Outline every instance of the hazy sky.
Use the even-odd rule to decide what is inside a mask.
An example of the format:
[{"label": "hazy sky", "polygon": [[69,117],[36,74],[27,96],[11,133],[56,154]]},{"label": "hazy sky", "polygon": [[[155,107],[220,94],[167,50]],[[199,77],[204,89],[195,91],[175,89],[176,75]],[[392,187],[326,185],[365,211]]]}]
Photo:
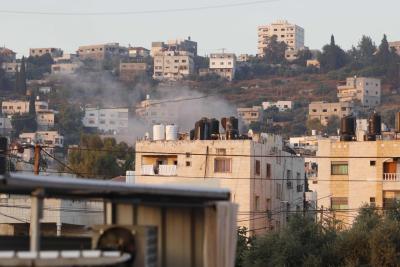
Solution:
[{"label": "hazy sky", "polygon": [[305,28],[306,45],[311,48],[320,48],[329,41],[330,35],[334,34],[338,44],[347,49],[357,42],[363,34],[370,35],[378,44],[385,32],[390,40],[400,40],[399,0],[266,0],[266,3],[237,7],[179,12],[126,15],[95,16],[27,15],[2,13],[3,10],[53,12],[121,12],[168,9],[198,7],[222,4],[250,2],[255,0],[149,0],[145,1],[127,0],[33,0],[20,0],[6,1],[0,0],[0,44],[10,48],[17,52],[19,56],[28,54],[29,47],[60,47],[67,53],[75,51],[79,45],[110,42],[118,42],[122,45],[130,45],[150,47],[152,41],[161,41],[190,36],[198,43],[200,55],[216,52],[221,48],[225,48],[230,52],[255,54],[257,42],[257,25],[266,24],[278,19],[286,19]]}]

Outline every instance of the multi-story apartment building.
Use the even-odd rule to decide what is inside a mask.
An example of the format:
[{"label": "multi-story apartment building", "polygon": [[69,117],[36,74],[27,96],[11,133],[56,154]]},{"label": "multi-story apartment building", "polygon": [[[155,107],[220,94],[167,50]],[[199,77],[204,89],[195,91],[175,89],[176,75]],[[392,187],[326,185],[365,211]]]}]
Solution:
[{"label": "multi-story apartment building", "polygon": [[337,95],[340,102],[360,101],[362,106],[367,108],[371,108],[379,105],[381,101],[381,80],[376,78],[358,77],[350,77],[346,79],[345,84],[338,85],[337,90]]},{"label": "multi-story apartment building", "polygon": [[47,110],[45,111],[40,111],[36,112],[36,119],[38,127],[38,130],[43,131],[47,131],[49,128],[54,127],[55,116],[55,112],[52,110]]},{"label": "multi-story apartment building", "polygon": [[159,80],[179,80],[194,73],[194,65],[193,54],[189,52],[183,51],[164,51],[157,53],[154,57],[154,71],[153,78]]},{"label": "multi-story apartment building", "polygon": [[10,49],[4,47],[0,47],[0,61],[3,62],[15,62],[16,60],[16,53]]},{"label": "multi-story apartment building", "polygon": [[263,117],[263,108],[260,106],[255,106],[251,107],[239,108],[237,110],[238,117],[247,125],[251,124],[253,122],[258,122],[262,121]]},{"label": "multi-story apartment building", "polygon": [[132,81],[139,76],[145,76],[148,70],[148,64],[146,63],[120,63],[120,67],[119,76],[120,80],[127,81]]},{"label": "multi-story apartment building", "polygon": [[83,120],[83,126],[90,128],[97,128],[100,132],[107,133],[126,133],[128,129],[129,112],[129,108],[85,108],[85,114]]},{"label": "multi-story apartment building", "polygon": [[277,228],[285,225],[288,213],[292,214],[296,211],[301,211],[303,207],[304,181],[304,159],[284,151],[282,138],[278,136],[262,134],[258,139],[248,140],[208,140],[140,141],[136,142],[136,171],[135,182],[146,184],[184,184],[192,186],[227,188],[231,191],[231,200],[239,205],[238,225],[247,227],[254,234],[261,234],[267,230]]},{"label": "multi-story apartment building", "polygon": [[169,40],[166,42],[154,42],[152,43],[151,54],[153,57],[157,54],[164,51],[185,51],[197,56],[197,42],[194,41],[193,42],[189,36],[188,39],[181,39]]},{"label": "multi-story apartment building", "polygon": [[94,45],[80,46],[77,51],[78,56],[80,60],[89,59],[90,59],[98,61],[106,60],[105,59],[114,57],[127,56],[128,52],[127,48],[122,47],[117,43],[108,43],[106,44],[98,44]]},{"label": "multi-story apartment building", "polygon": [[400,161],[398,157],[400,150],[400,140],[392,138],[392,140],[386,140],[366,141],[360,140],[347,142],[343,141],[325,140],[319,140],[317,154],[318,176],[310,181],[310,189],[317,192],[319,209],[333,209],[327,212],[346,223],[352,223],[360,207],[366,204],[372,205],[378,208],[386,207],[390,206],[393,202],[400,200]]},{"label": "multi-story apartment building", "polygon": [[38,132],[30,133],[24,133],[20,134],[19,138],[22,142],[32,144],[39,144],[46,145],[52,147],[63,147],[64,143],[64,137],[57,131],[36,131]]},{"label": "multi-story apartment building", "polygon": [[274,107],[278,108],[280,112],[284,111],[291,110],[293,106],[293,101],[285,101],[281,100],[283,101],[275,101],[277,102],[270,101],[266,102],[262,102],[262,106],[264,110],[268,109],[269,108]]},{"label": "multi-story apartment building", "polygon": [[142,101],[136,105],[135,110],[136,116],[147,124],[149,125],[158,124],[172,124],[177,123],[180,113],[179,106],[169,103],[166,101],[164,102],[159,100],[151,99],[149,95],[147,95],[145,100]]},{"label": "multi-story apartment building", "polygon": [[[7,115],[20,114],[24,114],[29,113],[29,101],[17,100],[10,100],[6,101],[2,101],[2,113]],[[36,100],[35,102],[35,106],[36,112],[44,111],[48,111],[48,102],[44,101]]]},{"label": "multi-story apartment building", "polygon": [[54,74],[66,74],[64,75],[74,74],[77,69],[82,65],[78,63],[59,63],[57,64],[52,64],[51,67],[51,73]]},{"label": "multi-story apartment building", "polygon": [[210,54],[209,60],[210,60],[209,64],[209,68],[210,72],[214,73],[220,76],[221,77],[231,81],[233,80],[235,76],[236,66],[236,55],[232,53],[212,53],[214,54]]},{"label": "multi-story apartment building", "polygon": [[322,101],[312,102],[309,105],[308,119],[311,120],[316,119],[320,120],[322,125],[327,125],[330,116],[336,116],[340,118],[350,115],[354,114],[356,112],[354,103],[350,102],[343,102],[329,103]]},{"label": "multi-story apartment building", "polygon": [[46,48],[30,48],[29,55],[33,57],[39,56],[38,57],[48,54],[53,58],[60,57],[63,55],[63,51],[59,48],[55,48],[50,47]]},{"label": "multi-story apartment building", "polygon": [[270,38],[275,35],[279,42],[284,42],[287,44],[288,50],[292,50],[294,51],[299,50],[304,48],[304,29],[298,25],[292,24],[287,21],[283,20],[284,21],[278,21],[268,25],[263,25],[258,27],[258,56],[265,56],[265,50],[268,46]]},{"label": "multi-story apartment building", "polygon": [[150,50],[147,49],[143,47],[128,47],[128,53],[130,58],[145,58],[150,56]]},{"label": "multi-story apartment building", "polygon": [[6,73],[10,75],[14,75],[17,71],[18,70],[20,69],[21,63],[13,62],[3,62],[1,65],[1,67]]},{"label": "multi-story apartment building", "polygon": [[399,56],[400,54],[400,41],[396,41],[392,42],[389,42],[389,46],[392,50],[392,48],[395,49],[396,52]]}]

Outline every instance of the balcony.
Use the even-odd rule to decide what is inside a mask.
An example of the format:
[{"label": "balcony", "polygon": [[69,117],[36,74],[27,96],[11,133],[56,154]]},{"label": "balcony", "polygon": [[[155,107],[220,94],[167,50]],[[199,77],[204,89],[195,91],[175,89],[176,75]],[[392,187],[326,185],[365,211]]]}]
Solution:
[{"label": "balcony", "polygon": [[383,180],[386,181],[400,181],[400,173],[384,173],[383,176]]},{"label": "balcony", "polygon": [[153,176],[159,175],[160,176],[176,176],[177,174],[177,166],[175,165],[160,165],[156,166],[152,165],[142,165],[141,168],[141,173],[142,175]]}]

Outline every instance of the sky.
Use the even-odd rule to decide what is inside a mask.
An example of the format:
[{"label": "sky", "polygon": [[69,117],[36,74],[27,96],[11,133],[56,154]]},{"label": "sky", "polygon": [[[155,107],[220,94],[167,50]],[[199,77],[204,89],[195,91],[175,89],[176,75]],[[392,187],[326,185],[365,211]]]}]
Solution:
[{"label": "sky", "polygon": [[398,18],[400,7],[400,0],[268,0],[257,4],[177,12],[152,12],[143,14],[88,16],[90,15],[44,15],[7,13],[6,10],[55,13],[69,12],[76,13],[131,12],[199,7],[254,2],[254,0],[149,0],[145,1],[129,0],[115,0],[111,1],[101,0],[18,0],[8,1],[0,0],[0,45],[10,48],[17,52],[17,57],[29,54],[29,47],[53,47],[62,48],[65,53],[74,53],[80,45],[113,42],[117,42],[125,46],[142,46],[150,48],[152,41],[163,41],[191,36],[191,39],[198,42],[199,55],[204,55],[217,52],[224,48],[227,52],[255,54],[257,45],[257,26],[284,19],[303,27],[305,31],[305,45],[312,49],[319,49],[330,40],[330,35],[334,33],[337,44],[346,49],[357,43],[363,34],[370,36],[379,45],[384,33],[388,35],[389,41],[400,40],[400,22]]}]

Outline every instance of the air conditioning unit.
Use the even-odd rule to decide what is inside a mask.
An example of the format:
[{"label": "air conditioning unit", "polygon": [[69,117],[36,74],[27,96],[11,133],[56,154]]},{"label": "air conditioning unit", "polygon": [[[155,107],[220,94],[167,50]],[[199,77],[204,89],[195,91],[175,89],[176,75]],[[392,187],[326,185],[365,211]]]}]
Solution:
[{"label": "air conditioning unit", "polygon": [[123,266],[142,267],[158,267],[158,248],[157,227],[153,226],[143,226],[121,225],[99,225],[93,227],[92,244],[93,249],[105,251],[120,251],[131,255],[131,259]]}]

